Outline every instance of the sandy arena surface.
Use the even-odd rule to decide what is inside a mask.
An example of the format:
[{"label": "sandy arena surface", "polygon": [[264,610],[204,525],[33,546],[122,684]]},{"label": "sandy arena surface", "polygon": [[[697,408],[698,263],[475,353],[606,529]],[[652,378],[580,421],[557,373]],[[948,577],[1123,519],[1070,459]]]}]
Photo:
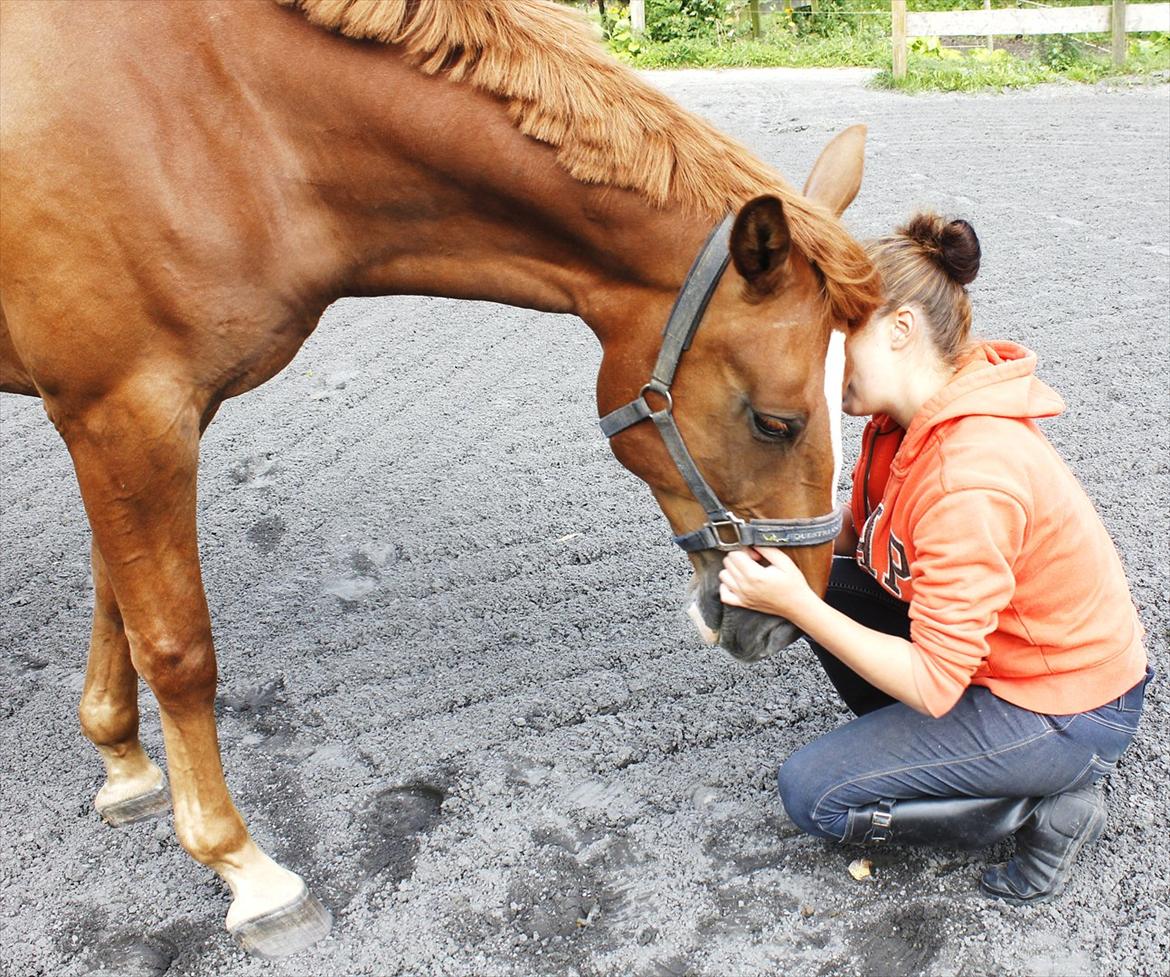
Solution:
[{"label": "sandy arena surface", "polygon": [[[653,81],[800,182],[830,134],[859,120],[871,126],[865,185],[848,218],[858,235],[878,233],[919,204],[971,219],[984,242],[984,270],[973,288],[978,332],[1036,348],[1042,377],[1067,397],[1069,411],[1043,426],[1090,492],[1120,548],[1162,677],[1151,687],[1143,731],[1107,787],[1112,819],[1102,843],[1085,853],[1063,898],[1023,910],[986,902],[975,889],[986,854],[838,848],[800,835],[785,817],[772,787],[779,760],[846,718],[803,643],[762,665],[743,666],[701,645],[682,614],[687,565],[644,486],[618,466],[596,427],[592,389],[600,348],[580,321],[492,305],[414,298],[338,302],[292,365],[260,390],[225,405],[204,440],[200,510],[203,565],[221,663],[220,729],[229,783],[258,840],[311,883],[336,916],[330,938],[296,958],[270,963],[244,956],[222,929],[227,889],[179,849],[169,819],[107,829],[90,807],[102,769],[76,724],[90,616],[89,535],[66,452],[36,401],[0,397],[0,716],[4,717],[0,882],[0,974],[21,976],[398,975],[676,977],[684,975],[1160,975],[1170,954],[1170,698],[1167,694],[1170,292],[1170,87],[1050,87],[1002,96],[907,96],[867,90],[865,71],[657,73]],[[155,703],[143,693],[143,741],[163,760]],[[860,853],[875,859],[874,877],[856,883],[845,868]],[[861,426],[851,422],[845,440],[854,455]]]}]

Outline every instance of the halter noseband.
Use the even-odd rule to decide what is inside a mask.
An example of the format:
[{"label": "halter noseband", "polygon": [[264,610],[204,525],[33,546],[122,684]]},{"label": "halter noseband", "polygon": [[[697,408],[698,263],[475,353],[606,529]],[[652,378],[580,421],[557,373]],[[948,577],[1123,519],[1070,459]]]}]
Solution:
[{"label": "halter noseband", "polygon": [[[661,348],[649,382],[644,385],[636,399],[600,418],[601,429],[607,439],[648,418],[653,421],[670,455],[694,498],[706,512],[707,522],[698,529],[672,538],[688,553],[708,549],[728,551],[748,546],[815,546],[833,541],[841,530],[842,518],[840,511],[812,518],[775,520],[742,520],[724,506],[704,479],[686,447],[673,416],[673,400],[670,390],[681,356],[689,347],[730,258],[728,243],[734,216],[729,215],[713,230],[693,264],[676,299],[665,328]],[[648,391],[663,399],[664,407],[654,411],[645,398]]]}]

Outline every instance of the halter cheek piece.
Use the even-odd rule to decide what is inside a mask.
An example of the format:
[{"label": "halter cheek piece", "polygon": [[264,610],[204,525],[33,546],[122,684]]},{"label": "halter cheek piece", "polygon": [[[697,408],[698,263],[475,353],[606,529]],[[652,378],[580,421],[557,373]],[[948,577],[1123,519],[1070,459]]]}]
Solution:
[{"label": "halter cheek piece", "polygon": [[[698,529],[673,538],[687,552],[713,549],[728,551],[748,546],[817,546],[833,541],[841,530],[842,518],[840,511],[812,518],[775,520],[742,520],[724,506],[704,479],[686,447],[673,416],[673,400],[670,390],[681,356],[689,348],[711,298],[730,259],[729,240],[733,218],[730,214],[713,230],[691,268],[676,299],[665,328],[661,348],[649,382],[644,385],[636,399],[600,418],[601,431],[609,438],[646,419],[652,420],[688,489],[706,512],[707,522]],[[646,400],[647,392],[659,396],[664,405],[655,411]]]}]

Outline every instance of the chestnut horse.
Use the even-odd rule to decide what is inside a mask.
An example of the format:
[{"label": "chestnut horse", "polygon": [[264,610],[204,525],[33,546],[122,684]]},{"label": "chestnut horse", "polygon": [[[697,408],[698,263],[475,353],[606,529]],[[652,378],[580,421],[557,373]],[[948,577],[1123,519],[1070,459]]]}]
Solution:
[{"label": "chestnut horse", "polygon": [[[487,300],[582,317],[604,347],[596,398],[603,414],[631,400],[649,377],[672,302],[711,228],[734,213],[730,258],[674,383],[675,417],[697,467],[727,507],[745,519],[817,516],[832,509],[841,373],[831,338],[866,318],[879,299],[874,269],[837,219],[860,188],[864,129],[848,129],[825,148],[801,194],[748,153],[607,57],[577,14],[548,0],[326,0],[42,3],[11,0],[1,8],[0,390],[39,396],[71,455],[93,535],[94,618],[80,719],[107,769],[95,806],[114,824],[159,812],[168,802],[163,774],[138,743],[137,681],[142,677],[159,701],[176,831],[187,852],[224,878],[234,895],[225,924],[248,949],[265,954],[286,953],[323,935],[330,919],[297,877],[255,845],[225,786],[213,712],[217,668],[196,545],[196,477],[200,436],[224,399],[253,389],[288,365],[329,304],[342,296],[416,294]],[[692,553],[700,625],[742,658],[761,657],[794,639],[787,622],[720,606],[717,594],[718,549]],[[612,438],[616,458],[648,483],[676,534],[692,530],[705,518],[653,424],[637,422]],[[831,548],[824,543],[791,551],[812,586],[824,588]]]}]

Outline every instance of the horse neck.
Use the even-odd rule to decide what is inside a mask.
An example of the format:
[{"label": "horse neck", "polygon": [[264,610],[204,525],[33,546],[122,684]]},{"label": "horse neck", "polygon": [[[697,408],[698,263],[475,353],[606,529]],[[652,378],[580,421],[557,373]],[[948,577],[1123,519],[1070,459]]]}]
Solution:
[{"label": "horse neck", "polygon": [[648,325],[653,339],[697,249],[715,219],[652,206],[636,192],[579,182],[558,165],[555,150],[518,132],[501,103],[467,86],[424,74],[404,63],[390,47],[344,43],[307,25],[298,25],[315,70],[292,74],[269,92],[287,114],[285,131],[302,171],[300,185],[313,204],[322,247],[333,251],[332,295],[419,294],[493,301],[540,310],[580,315],[605,343]]}]

